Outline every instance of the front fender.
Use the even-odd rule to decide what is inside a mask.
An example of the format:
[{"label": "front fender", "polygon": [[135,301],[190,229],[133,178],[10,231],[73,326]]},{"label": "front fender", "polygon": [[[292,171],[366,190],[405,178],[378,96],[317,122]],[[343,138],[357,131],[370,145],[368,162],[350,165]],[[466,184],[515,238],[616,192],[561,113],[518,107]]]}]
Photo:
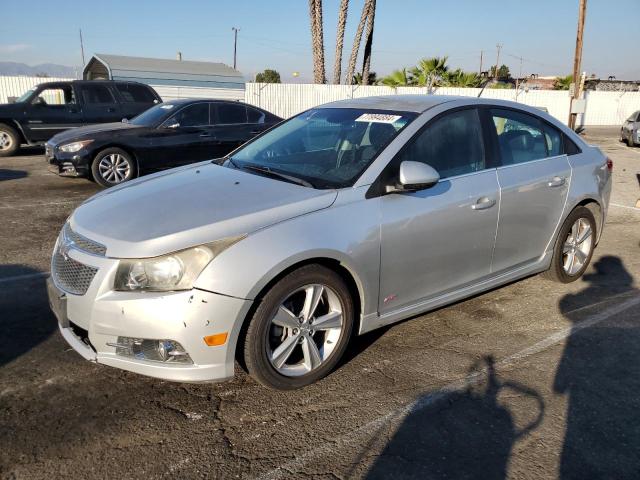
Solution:
[{"label": "front fender", "polygon": [[285,221],[253,233],[216,257],[202,273],[196,282],[195,287],[235,297],[253,300],[275,278],[285,270],[297,264],[314,259],[329,259],[337,261],[351,273],[359,290],[363,316],[376,311],[377,305],[380,257],[379,210],[379,199],[365,200],[363,191],[361,200],[331,207]]}]

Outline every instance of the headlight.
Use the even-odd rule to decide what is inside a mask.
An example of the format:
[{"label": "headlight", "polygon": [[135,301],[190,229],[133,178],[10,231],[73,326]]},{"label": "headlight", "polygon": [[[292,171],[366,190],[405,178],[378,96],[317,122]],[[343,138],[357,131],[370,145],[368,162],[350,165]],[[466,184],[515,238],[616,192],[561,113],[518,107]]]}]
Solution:
[{"label": "headlight", "polygon": [[187,290],[192,288],[195,281],[207,265],[219,254],[242,239],[245,235],[223,239],[209,244],[195,247],[159,257],[143,259],[120,260],[116,273],[114,289],[118,291],[164,291]]},{"label": "headlight", "polygon": [[60,150],[67,153],[74,153],[80,150],[86,146],[87,145],[93,142],[93,140],[84,140],[63,145],[59,147]]}]

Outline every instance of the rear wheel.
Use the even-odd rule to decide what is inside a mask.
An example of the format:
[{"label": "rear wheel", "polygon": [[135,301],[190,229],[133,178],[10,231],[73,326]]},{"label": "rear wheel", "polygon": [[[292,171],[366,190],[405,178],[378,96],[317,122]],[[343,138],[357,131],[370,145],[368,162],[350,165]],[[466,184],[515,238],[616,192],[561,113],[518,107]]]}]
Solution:
[{"label": "rear wheel", "polygon": [[353,326],[353,304],[347,285],[337,273],[321,265],[309,265],[294,271],[283,278],[269,290],[260,303],[248,326],[244,346],[244,359],[249,373],[258,381],[268,387],[285,390],[299,388],[312,383],[327,375],[335,367],[347,347]]},{"label": "rear wheel", "polygon": [[547,278],[564,283],[570,283],[580,278],[588,266],[592,256],[595,245],[596,233],[596,224],[593,214],[588,208],[581,206],[573,210],[561,228],[556,243],[550,269],[544,274]]},{"label": "rear wheel", "polygon": [[5,124],[0,124],[0,157],[4,157],[13,155],[19,148],[20,144],[20,136],[17,131],[13,128]]},{"label": "rear wheel", "polygon": [[123,150],[118,148],[109,148],[98,153],[93,162],[91,168],[93,176],[96,182],[105,187],[115,186],[136,177],[136,165],[131,155]]}]

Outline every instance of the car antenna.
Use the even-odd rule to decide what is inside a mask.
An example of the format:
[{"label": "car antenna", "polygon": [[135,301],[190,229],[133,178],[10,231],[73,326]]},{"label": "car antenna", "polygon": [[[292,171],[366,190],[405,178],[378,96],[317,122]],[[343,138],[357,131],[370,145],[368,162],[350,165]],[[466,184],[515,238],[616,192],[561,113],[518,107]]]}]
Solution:
[{"label": "car antenna", "polygon": [[483,85],[482,84],[481,90],[477,96],[477,98],[480,98],[486,87],[490,82],[491,84],[492,79],[491,78],[487,78],[487,79]]}]

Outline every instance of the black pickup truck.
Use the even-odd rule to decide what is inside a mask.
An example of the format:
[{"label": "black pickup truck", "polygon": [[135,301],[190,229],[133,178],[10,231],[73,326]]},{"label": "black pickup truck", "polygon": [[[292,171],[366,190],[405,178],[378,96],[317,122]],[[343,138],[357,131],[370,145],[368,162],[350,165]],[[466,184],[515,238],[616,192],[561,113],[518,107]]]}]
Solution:
[{"label": "black pickup truck", "polygon": [[26,92],[13,103],[0,106],[0,157],[11,155],[17,151],[21,144],[41,145],[54,135],[67,129],[86,125],[119,121],[125,118],[130,119],[154,105],[162,102],[161,98],[150,86],[135,82],[120,81],[79,80],[71,81],[43,83]]}]

